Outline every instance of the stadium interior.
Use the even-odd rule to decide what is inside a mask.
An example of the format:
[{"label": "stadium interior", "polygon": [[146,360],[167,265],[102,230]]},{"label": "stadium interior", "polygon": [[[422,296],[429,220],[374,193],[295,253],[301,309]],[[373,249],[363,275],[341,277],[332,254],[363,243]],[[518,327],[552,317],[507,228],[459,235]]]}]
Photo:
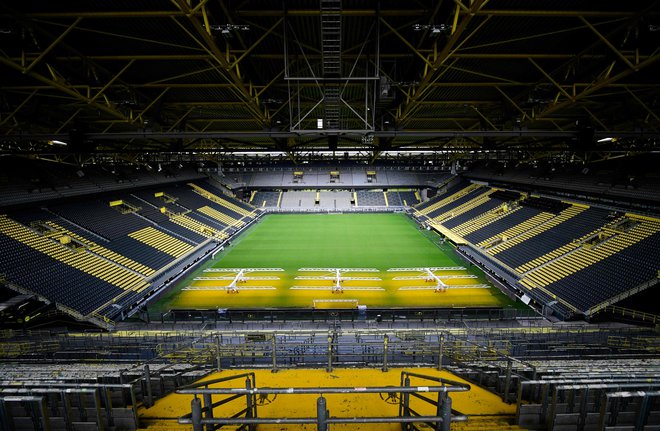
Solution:
[{"label": "stadium interior", "polygon": [[175,0],[47,1],[0,3],[0,427],[0,431],[341,430],[484,430],[625,431],[660,430],[660,55],[660,0],[622,2],[550,0],[365,0]]}]

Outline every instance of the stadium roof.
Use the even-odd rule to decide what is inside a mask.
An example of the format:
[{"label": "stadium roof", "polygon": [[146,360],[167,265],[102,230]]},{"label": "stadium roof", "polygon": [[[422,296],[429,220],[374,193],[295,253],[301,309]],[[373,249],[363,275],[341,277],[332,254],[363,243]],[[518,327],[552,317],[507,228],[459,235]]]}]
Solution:
[{"label": "stadium roof", "polygon": [[121,0],[97,2],[36,0],[1,6],[0,52],[0,152],[42,152],[283,151],[289,153],[312,149],[363,149],[377,157],[381,151],[423,149],[455,151],[476,150],[524,150],[541,156],[558,151],[593,151],[608,154],[657,150],[660,124],[660,1],[643,0],[620,2],[552,0],[426,0],[401,1],[323,0],[319,1]]}]

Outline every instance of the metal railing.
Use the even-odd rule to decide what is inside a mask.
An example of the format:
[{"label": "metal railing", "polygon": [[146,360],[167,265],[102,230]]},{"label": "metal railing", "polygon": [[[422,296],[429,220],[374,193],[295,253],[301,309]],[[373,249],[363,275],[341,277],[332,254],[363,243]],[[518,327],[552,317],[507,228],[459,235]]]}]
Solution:
[{"label": "metal railing", "polygon": [[[238,425],[240,430],[254,431],[257,425],[268,424],[316,424],[319,431],[327,431],[330,424],[403,423],[403,430],[420,430],[415,424],[423,423],[438,431],[449,431],[451,422],[466,421],[467,417],[463,415],[452,415],[450,392],[463,392],[471,390],[469,385],[436,377],[403,371],[401,375],[402,386],[340,387],[315,387],[261,388],[257,387],[254,373],[247,373],[203,382],[178,389],[176,393],[193,395],[190,413],[179,418],[179,424],[191,424],[194,431],[213,431],[225,425]],[[398,416],[385,416],[341,417],[331,416],[324,395],[333,394],[360,395],[375,393],[385,395],[398,401],[399,407]],[[293,395],[318,394],[316,405],[317,417],[259,417],[257,409],[258,397],[266,397],[270,395]],[[410,407],[410,397],[416,398],[435,407],[436,415],[422,415]],[[238,412],[229,415],[217,416],[214,409],[225,404],[242,400],[246,401]],[[217,384],[245,378],[245,388],[209,387]],[[410,377],[440,384],[433,386],[411,386]],[[228,395],[217,402],[212,401],[213,395]],[[430,398],[429,394],[437,394],[437,399]]]}]

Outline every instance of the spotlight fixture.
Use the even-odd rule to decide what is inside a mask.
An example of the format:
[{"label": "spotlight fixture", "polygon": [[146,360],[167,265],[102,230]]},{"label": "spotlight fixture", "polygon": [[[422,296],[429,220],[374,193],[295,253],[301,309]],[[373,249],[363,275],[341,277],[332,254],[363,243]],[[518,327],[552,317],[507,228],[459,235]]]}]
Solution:
[{"label": "spotlight fixture", "polygon": [[435,25],[431,25],[413,24],[413,31],[419,31],[430,30],[431,36],[439,36],[441,33],[445,33],[451,31],[452,27],[448,25],[444,24]]},{"label": "spotlight fixture", "polygon": [[374,141],[374,135],[372,134],[367,134],[362,137],[362,144],[367,145],[372,145]]},{"label": "spotlight fixture", "polygon": [[401,88],[407,88],[415,86],[419,84],[419,82],[417,81],[402,81],[396,82],[392,81],[391,84]]},{"label": "spotlight fixture", "polygon": [[229,38],[233,36],[232,31],[249,31],[250,29],[249,25],[221,24],[223,25],[210,25],[208,28],[213,31],[218,31],[225,37]]}]

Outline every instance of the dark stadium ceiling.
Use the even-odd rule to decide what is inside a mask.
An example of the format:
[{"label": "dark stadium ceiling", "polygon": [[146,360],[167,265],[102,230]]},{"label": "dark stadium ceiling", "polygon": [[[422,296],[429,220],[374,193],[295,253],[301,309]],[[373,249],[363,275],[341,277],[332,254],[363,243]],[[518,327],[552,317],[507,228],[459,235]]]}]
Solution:
[{"label": "dark stadium ceiling", "polygon": [[281,151],[290,154],[318,149],[371,151],[376,158],[381,151],[424,149],[453,152],[480,150],[520,150],[543,155],[559,151],[594,152],[599,157],[657,151],[660,134],[660,1],[493,0],[373,1],[160,0],[66,1],[32,0],[1,5],[0,27],[0,153],[185,152]]}]

